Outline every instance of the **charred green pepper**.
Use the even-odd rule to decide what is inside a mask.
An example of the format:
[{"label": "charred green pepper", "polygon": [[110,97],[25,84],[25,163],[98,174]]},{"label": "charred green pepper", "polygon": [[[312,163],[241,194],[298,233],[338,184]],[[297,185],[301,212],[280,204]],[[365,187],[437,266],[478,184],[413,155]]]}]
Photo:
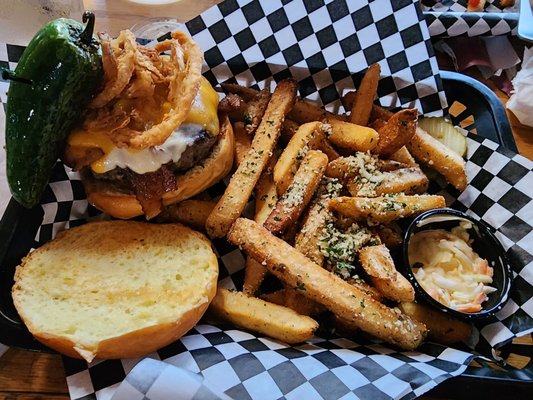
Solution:
[{"label": "charred green pepper", "polygon": [[103,79],[103,70],[100,44],[93,34],[94,26],[94,14],[87,12],[83,15],[83,22],[87,22],[86,26],[74,20],[61,18],[48,23],[37,33],[23,53],[19,61],[14,74],[2,74],[12,81],[9,88],[6,112],[6,169],[8,181],[12,195],[21,204],[26,207],[33,207],[38,203],[50,178],[53,167],[63,148],[68,135]]}]

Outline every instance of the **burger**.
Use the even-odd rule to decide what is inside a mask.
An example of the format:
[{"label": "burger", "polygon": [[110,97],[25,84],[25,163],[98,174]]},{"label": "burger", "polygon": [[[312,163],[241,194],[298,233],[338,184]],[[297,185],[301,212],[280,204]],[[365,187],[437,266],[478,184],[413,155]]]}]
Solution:
[{"label": "burger", "polygon": [[149,219],[158,215],[164,207],[196,195],[228,174],[233,164],[234,138],[228,118],[218,115],[218,95],[202,74],[203,53],[195,42],[183,32],[173,32],[170,39],[158,43],[153,47],[140,46],[131,32],[125,30],[115,40],[100,34],[104,72],[104,83],[81,118],[81,122],[68,137],[62,161],[79,172],[89,202],[102,211],[116,218],[126,219],[142,215]]}]

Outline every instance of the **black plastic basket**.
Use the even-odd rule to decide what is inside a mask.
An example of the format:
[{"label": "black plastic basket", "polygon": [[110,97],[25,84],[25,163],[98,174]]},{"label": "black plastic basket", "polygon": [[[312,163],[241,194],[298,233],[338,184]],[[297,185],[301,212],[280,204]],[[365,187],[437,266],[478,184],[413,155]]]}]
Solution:
[{"label": "black plastic basket", "polygon": [[[43,212],[40,205],[31,210],[24,209],[11,199],[0,224],[0,343],[29,350],[42,351],[51,351],[36,341],[19,319],[12,303],[11,294],[14,270],[30,249],[43,217]],[[427,394],[436,397],[460,398],[471,399],[474,392],[476,397],[506,399],[511,392],[514,397],[527,398],[533,389],[533,345],[518,344],[510,343],[501,350],[501,356],[505,359],[511,354],[518,354],[530,359],[524,368],[509,367],[483,362],[480,367],[469,367],[463,375],[447,380]],[[450,114],[453,123],[492,140],[513,151],[517,151],[510,125],[503,106],[495,94],[485,86],[474,79],[458,73],[443,71],[441,75],[446,95],[452,110],[459,104],[464,111]]]}]

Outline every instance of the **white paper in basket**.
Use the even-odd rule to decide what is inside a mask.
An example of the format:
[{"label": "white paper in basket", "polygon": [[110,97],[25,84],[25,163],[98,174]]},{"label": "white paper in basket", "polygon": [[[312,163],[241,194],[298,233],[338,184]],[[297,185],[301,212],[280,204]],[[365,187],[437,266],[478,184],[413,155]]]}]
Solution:
[{"label": "white paper in basket", "polygon": [[525,48],[521,70],[520,70],[512,81],[514,89],[513,88],[513,93],[506,105],[523,125],[533,127],[533,47],[529,48]]}]

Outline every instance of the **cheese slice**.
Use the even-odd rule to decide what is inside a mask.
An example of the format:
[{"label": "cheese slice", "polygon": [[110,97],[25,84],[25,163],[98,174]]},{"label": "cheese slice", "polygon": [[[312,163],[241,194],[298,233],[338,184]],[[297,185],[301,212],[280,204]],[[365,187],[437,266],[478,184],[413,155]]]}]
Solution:
[{"label": "cheese slice", "polygon": [[162,145],[140,150],[124,148],[118,148],[113,142],[105,131],[98,131],[76,130],[68,137],[68,143],[75,151],[79,149],[85,150],[95,148],[100,149],[103,154],[101,158],[91,163],[90,168],[96,173],[102,174],[117,168],[128,168],[136,173],[141,174],[158,170],[161,166],[171,161],[177,162],[187,147],[193,143],[198,132],[204,130],[214,137],[219,133],[219,124],[217,112],[218,104],[218,95],[207,80],[202,77],[200,88],[189,112],[183,124],[178,127]]}]

